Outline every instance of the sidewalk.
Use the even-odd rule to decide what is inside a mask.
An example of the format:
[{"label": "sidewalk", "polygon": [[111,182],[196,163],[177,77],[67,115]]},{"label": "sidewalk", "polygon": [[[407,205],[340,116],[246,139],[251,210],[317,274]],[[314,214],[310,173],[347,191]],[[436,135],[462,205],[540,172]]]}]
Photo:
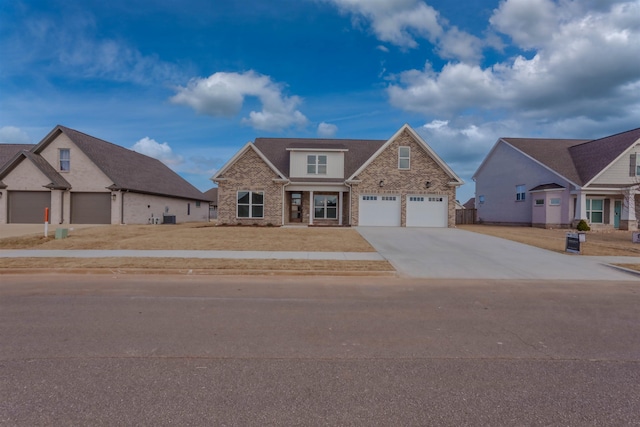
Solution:
[{"label": "sidewalk", "polygon": [[0,250],[0,258],[45,258],[49,257],[72,258],[106,258],[110,257],[143,258],[180,258],[219,259],[290,259],[313,260],[336,260],[359,261],[382,261],[386,259],[376,252],[309,252],[275,251],[271,252],[263,251],[218,251],[196,250],[15,250]]}]

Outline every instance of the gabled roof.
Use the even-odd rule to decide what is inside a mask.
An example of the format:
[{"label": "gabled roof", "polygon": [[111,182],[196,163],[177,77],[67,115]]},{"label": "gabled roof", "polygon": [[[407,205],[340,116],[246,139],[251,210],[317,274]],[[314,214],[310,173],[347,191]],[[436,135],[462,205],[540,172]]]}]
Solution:
[{"label": "gabled roof", "polygon": [[37,155],[56,138],[63,133],[114,183],[109,188],[113,190],[121,190],[199,200],[207,200],[202,193],[168,167],[158,160],[125,148],[66,127],[58,125],[38,144],[30,151]]},{"label": "gabled roof", "polygon": [[474,209],[475,207],[475,197],[472,197],[468,200],[462,206],[466,209]]},{"label": "gabled roof", "polygon": [[[288,149],[305,149],[330,150],[346,150],[344,159],[345,177],[350,176],[386,142],[382,140],[335,139],[322,139],[312,138],[308,139],[286,138],[257,138],[254,144],[286,177],[290,177],[290,157]],[[296,177],[296,181],[301,180]]]},{"label": "gabled roof", "polygon": [[[50,181],[51,182],[44,186],[44,187],[52,189],[62,189],[66,190],[71,188],[71,184],[60,174],[42,157],[27,150],[21,150],[15,154],[12,158],[0,166],[0,180],[6,176],[11,171],[26,159],[32,162]],[[0,181],[0,188],[6,188],[6,185]]]},{"label": "gabled roof", "polygon": [[587,184],[614,162],[630,148],[640,139],[640,128],[639,128],[591,141],[571,147],[570,151],[579,174],[583,183]]},{"label": "gabled roof", "polygon": [[525,138],[501,138],[501,140],[522,152],[560,175],[566,179],[576,184],[581,184],[580,177],[569,151],[572,146],[585,142],[587,140],[571,139],[547,139]]},{"label": "gabled roof", "polygon": [[282,179],[286,179],[284,174],[260,151],[252,142],[247,142],[224,166],[217,171],[211,179],[214,181],[218,179],[249,150],[253,150],[267,165],[272,171]]},{"label": "gabled roof", "polygon": [[506,143],[560,176],[579,186],[585,186],[589,184],[613,163],[626,153],[640,138],[640,128],[594,140],[566,139],[509,138],[500,138],[478,169],[477,174],[498,144]]},{"label": "gabled roof", "polygon": [[445,172],[452,180],[455,185],[461,185],[465,182],[457,176],[453,171],[431,148],[408,124],[405,124],[388,140],[378,148],[378,150],[374,153],[361,165],[352,174],[348,175],[350,180],[354,179],[376,158],[397,138],[405,131],[409,132],[412,137]]},{"label": "gabled roof", "polygon": [[24,150],[29,150],[35,145],[31,144],[6,144],[2,143],[0,146],[0,170],[2,170],[3,166],[13,158],[20,152]]}]

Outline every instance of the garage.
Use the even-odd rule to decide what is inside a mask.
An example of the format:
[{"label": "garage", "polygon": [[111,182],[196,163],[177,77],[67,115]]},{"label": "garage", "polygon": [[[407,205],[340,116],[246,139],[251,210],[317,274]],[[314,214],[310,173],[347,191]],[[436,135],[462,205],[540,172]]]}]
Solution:
[{"label": "garage", "polygon": [[29,224],[44,223],[45,208],[51,208],[51,192],[47,191],[8,191],[8,223],[24,223]]},{"label": "garage", "polygon": [[71,215],[70,222],[73,224],[111,224],[111,197],[110,193],[83,193],[77,192],[71,194]]},{"label": "garage", "polygon": [[401,199],[399,195],[377,195],[360,195],[359,206],[359,226],[401,226]]},{"label": "garage", "polygon": [[448,227],[448,197],[440,195],[407,195],[407,202],[406,223],[407,227]]}]

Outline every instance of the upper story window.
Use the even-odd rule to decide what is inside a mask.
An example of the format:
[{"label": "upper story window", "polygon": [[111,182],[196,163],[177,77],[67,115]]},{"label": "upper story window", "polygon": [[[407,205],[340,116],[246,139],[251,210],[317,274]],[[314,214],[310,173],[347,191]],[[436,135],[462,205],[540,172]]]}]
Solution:
[{"label": "upper story window", "polygon": [[516,201],[524,201],[526,197],[526,194],[525,185],[517,185],[516,188]]},{"label": "upper story window", "polygon": [[636,173],[635,172],[636,176],[640,176],[640,153],[636,153],[635,155],[636,165],[635,169]]},{"label": "upper story window", "polygon": [[64,172],[69,171],[70,171],[70,149],[59,149],[59,170]]},{"label": "upper story window", "polygon": [[327,174],[327,155],[307,155],[307,174]]},{"label": "upper story window", "polygon": [[410,147],[402,146],[398,148],[398,168],[401,169],[410,169]]}]

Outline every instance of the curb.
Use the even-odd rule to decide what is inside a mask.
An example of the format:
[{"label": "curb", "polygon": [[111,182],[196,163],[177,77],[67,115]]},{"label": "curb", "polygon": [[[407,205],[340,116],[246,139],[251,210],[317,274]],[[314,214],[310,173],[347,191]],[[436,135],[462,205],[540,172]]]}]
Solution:
[{"label": "curb", "polygon": [[600,265],[603,265],[609,267],[613,269],[621,271],[635,276],[640,277],[640,271],[624,267],[617,265],[604,263]]}]

